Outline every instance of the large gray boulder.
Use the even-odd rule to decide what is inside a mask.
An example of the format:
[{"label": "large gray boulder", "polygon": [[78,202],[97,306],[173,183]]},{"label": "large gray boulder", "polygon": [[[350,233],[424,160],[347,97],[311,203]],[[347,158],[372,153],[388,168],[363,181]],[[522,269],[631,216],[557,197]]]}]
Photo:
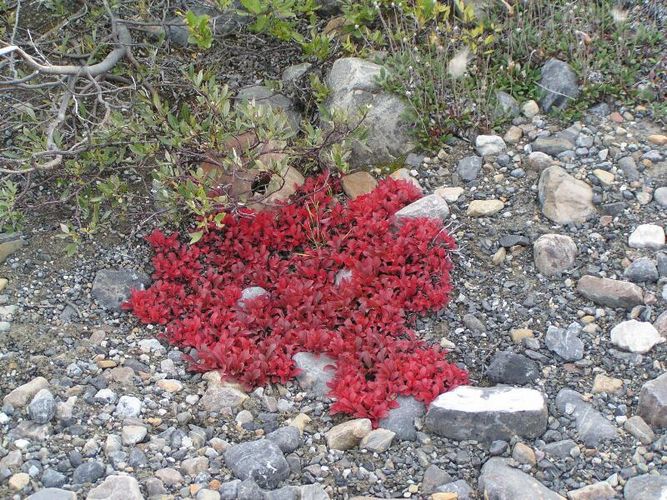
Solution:
[{"label": "large gray boulder", "polygon": [[667,476],[661,475],[659,471],[657,475],[651,474],[646,474],[633,477],[626,482],[624,489],[624,496],[625,500],[664,500],[667,496]]},{"label": "large gray boulder", "polygon": [[240,480],[251,479],[264,488],[275,489],[281,481],[286,480],[290,473],[289,465],[279,447],[273,442],[267,439],[262,439],[254,441],[246,442],[231,446],[224,452],[224,458],[227,465]]},{"label": "large gray boulder", "polygon": [[479,488],[486,500],[564,500],[564,497],[549,489],[532,476],[510,466],[507,459],[495,457],[489,459],[482,468],[478,483]]},{"label": "large gray boulder", "polygon": [[352,152],[349,162],[354,167],[391,163],[412,150],[414,146],[409,137],[409,124],[403,116],[407,105],[397,96],[383,91],[377,81],[382,69],[380,65],[358,58],[341,58],[334,63],[327,78],[327,83],[332,93],[325,105],[329,111],[343,112],[354,125],[364,116],[360,124],[368,130],[367,136],[363,143],[355,140],[352,146]]},{"label": "large gray boulder", "polygon": [[451,391],[440,395],[431,403],[425,421],[427,429],[439,435],[455,440],[475,440],[487,442],[498,440],[509,440],[514,436],[533,438],[539,437],[546,431],[548,414],[545,396],[540,392],[532,389],[503,386],[485,387],[461,386]]},{"label": "large gray boulder", "polygon": [[667,372],[660,376],[644,384],[641,390],[639,399],[638,414],[643,417],[646,422],[657,428],[667,428]]},{"label": "large gray boulder", "polygon": [[568,64],[557,59],[552,58],[541,68],[541,76],[540,87],[543,94],[540,100],[540,106],[545,112],[550,110],[553,107],[564,109],[573,101],[577,98],[580,92],[576,74]]}]

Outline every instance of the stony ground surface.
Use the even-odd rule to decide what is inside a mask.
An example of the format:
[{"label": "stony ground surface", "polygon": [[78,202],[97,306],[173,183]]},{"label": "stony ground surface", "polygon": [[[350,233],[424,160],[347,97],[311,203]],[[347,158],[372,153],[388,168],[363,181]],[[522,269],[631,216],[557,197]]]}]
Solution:
[{"label": "stony ground surface", "polygon": [[[404,174],[414,177],[428,194],[447,200],[448,226],[461,246],[454,258],[454,292],[449,306],[439,314],[419,321],[416,327],[424,338],[450,348],[450,358],[469,369],[473,385],[483,388],[442,395],[428,411],[409,399],[372,433],[368,422],[329,417],[327,400],[316,390],[328,373],[316,370],[321,364],[305,355],[302,380],[245,393],[210,374],[189,373],[181,352],[155,340],[159,328],[139,327],[127,313],[115,309],[129,286],[144,282],[150,273],[149,256],[142,234],[114,236],[87,244],[78,258],[66,259],[49,226],[26,233],[26,246],[0,239],[0,260],[12,251],[0,269],[0,396],[0,498],[85,498],[312,499],[361,497],[458,499],[599,498],[654,499],[667,497],[667,260],[664,231],[667,220],[667,137],[637,109],[597,107],[570,128],[557,127],[528,104],[504,137],[480,137],[475,144],[460,144],[429,159],[410,154]],[[99,271],[126,270],[118,275]]]}]

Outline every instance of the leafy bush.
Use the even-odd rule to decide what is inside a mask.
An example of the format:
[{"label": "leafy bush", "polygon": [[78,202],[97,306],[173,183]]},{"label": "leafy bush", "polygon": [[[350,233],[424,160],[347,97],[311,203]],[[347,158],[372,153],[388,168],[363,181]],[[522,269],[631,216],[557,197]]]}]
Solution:
[{"label": "leafy bush", "polygon": [[[427,403],[441,393],[468,381],[466,372],[446,362],[441,349],[427,346],[409,328],[417,315],[442,308],[448,300],[450,262],[447,254],[456,246],[439,222],[432,219],[410,219],[395,223],[394,212],[420,196],[415,187],[406,182],[387,179],[369,194],[344,204],[336,197],[340,191],[338,181],[327,174],[309,179],[287,204],[272,212],[241,211],[237,216],[226,215],[223,228],[215,226],[191,247],[180,241],[177,233],[168,236],[156,230],[149,239],[155,250],[153,284],[147,291],[134,291],[128,306],[142,322],[163,324],[168,342],[197,351],[192,367],[202,371],[220,369],[223,375],[252,387],[271,382],[284,382],[298,374],[291,356],[302,351],[327,354],[338,360],[330,394],[336,400],[331,410],[377,421],[396,405],[396,395],[411,395]],[[268,294],[239,302],[243,288],[261,286]]]}]

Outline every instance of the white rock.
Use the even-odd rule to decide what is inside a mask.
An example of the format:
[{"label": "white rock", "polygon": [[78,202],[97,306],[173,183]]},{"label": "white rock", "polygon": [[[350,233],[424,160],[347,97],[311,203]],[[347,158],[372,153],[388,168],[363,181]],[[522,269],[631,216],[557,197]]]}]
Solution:
[{"label": "white rock", "polygon": [[638,353],[645,353],[649,351],[656,345],[665,342],[665,338],[662,337],[654,326],[648,322],[642,322],[635,320],[629,320],[616,325],[611,331],[611,340],[613,344],[622,349]]},{"label": "white rock", "polygon": [[633,248],[642,248],[661,249],[665,244],[665,234],[664,230],[661,226],[653,224],[642,224],[633,231],[629,238],[629,246]]},{"label": "white rock", "polygon": [[539,112],[539,105],[533,100],[529,100],[523,104],[522,108],[522,112],[524,116],[530,119],[537,115]]},{"label": "white rock", "polygon": [[494,135],[478,135],[475,142],[477,152],[482,156],[487,156],[496,155],[506,150],[506,145],[504,141],[500,136]]},{"label": "white rock", "polygon": [[445,220],[449,215],[449,209],[447,204],[443,198],[435,194],[433,194],[422,198],[408,205],[396,212],[395,216],[399,219],[416,218],[431,218],[441,220]]}]

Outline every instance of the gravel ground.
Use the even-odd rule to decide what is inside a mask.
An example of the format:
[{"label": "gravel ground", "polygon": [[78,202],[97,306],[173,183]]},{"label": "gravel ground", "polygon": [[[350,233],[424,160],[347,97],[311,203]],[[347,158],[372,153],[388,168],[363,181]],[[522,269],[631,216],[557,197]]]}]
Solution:
[{"label": "gravel ground", "polygon": [[[445,311],[417,322],[421,336],[451,349],[450,358],[470,370],[472,385],[487,387],[505,383],[538,390],[547,399],[548,419],[539,436],[487,440],[455,440],[434,432],[426,417],[416,417],[416,440],[394,438],[387,450],[380,433],[360,447],[358,431],[340,430],[354,441],[349,449],[337,450],[331,428],[347,419],[329,417],[327,401],[298,382],[259,389],[247,395],[218,381],[215,376],[188,373],[181,352],[155,341],[158,328],[139,326],[129,314],[104,308],[118,291],[111,286],[150,273],[150,254],[142,235],[109,234],[86,244],[78,256],[66,259],[51,227],[36,225],[26,236],[28,244],[11,255],[0,269],[1,287],[0,360],[4,369],[0,384],[0,498],[24,498],[44,488],[59,488],[40,498],[73,498],[71,491],[83,498],[111,498],[110,491],[128,498],[349,498],[359,495],[382,498],[432,498],[458,498],[482,498],[484,489],[491,498],[580,498],[660,498],[667,493],[667,434],[657,412],[643,415],[652,425],[641,422],[640,395],[643,385],[665,373],[667,361],[667,256],[665,252],[666,197],[667,173],[665,135],[637,109],[597,107],[565,135],[572,141],[546,157],[534,153],[538,136],[563,137],[560,128],[541,116],[515,118],[507,149],[461,165],[458,160],[475,154],[473,145],[459,144],[433,158],[409,157],[407,167],[428,194],[443,185],[462,187],[458,200],[449,202],[449,226],[461,247],[454,257],[453,298]],[[584,222],[558,224],[552,220],[568,212],[576,217],[588,210],[581,198],[556,206],[551,219],[545,216],[538,195],[538,181],[546,163],[560,165],[567,173],[591,186],[594,215]],[[606,294],[598,281],[587,291],[580,280],[586,275],[639,282],[641,303]],[[631,318],[655,327],[659,337],[648,336],[650,347],[612,338],[610,330]],[[539,258],[535,242],[544,234],[558,234],[575,243],[577,254],[567,258],[567,242]],[[504,457],[521,476],[504,475],[518,490],[505,490],[501,480],[491,478],[491,457]],[[270,471],[247,479],[239,468],[251,454],[271,464]],[[658,225],[663,244],[641,237],[639,245],[629,237],[640,224]],[[472,200],[501,200],[502,209],[484,216],[470,216]],[[233,447],[267,435],[278,444],[253,451]],[[101,284],[100,269],[131,269],[122,276]],[[594,484],[598,497],[571,492]],[[556,265],[561,272],[549,277],[543,272],[547,265]],[[579,392],[581,399],[563,392],[563,388]],[[629,302],[614,308],[614,300]],[[493,203],[483,210],[498,210]]]}]

